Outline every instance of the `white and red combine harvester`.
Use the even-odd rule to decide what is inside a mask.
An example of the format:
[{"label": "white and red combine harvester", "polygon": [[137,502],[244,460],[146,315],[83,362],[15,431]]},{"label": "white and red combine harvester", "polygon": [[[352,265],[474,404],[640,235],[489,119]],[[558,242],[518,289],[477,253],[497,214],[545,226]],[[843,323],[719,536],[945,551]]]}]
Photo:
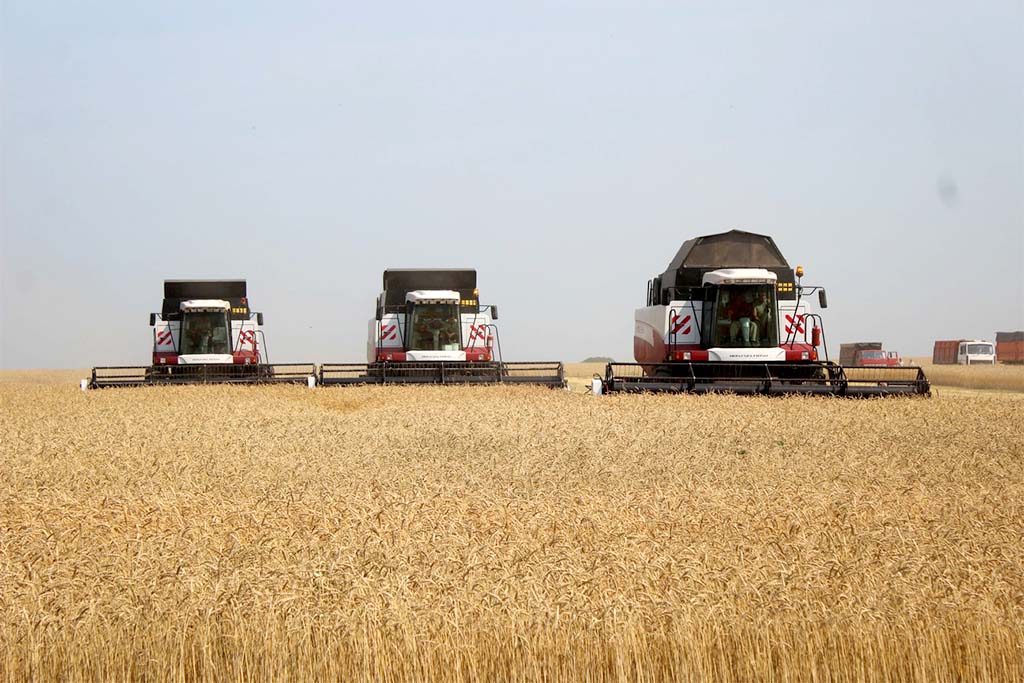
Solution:
[{"label": "white and red combine harvester", "polygon": [[603,391],[704,392],[723,391],[753,394],[826,394],[844,396],[874,396],[930,393],[930,386],[920,367],[847,368],[829,361],[821,316],[811,312],[804,297],[817,292],[820,308],[828,307],[824,288],[802,285],[803,268],[792,269],[770,237],[737,230],[686,240],[666,270],[647,284],[647,306],[636,310],[634,332],[634,364],[608,364],[602,385]]},{"label": "white and red combine harvester", "polygon": [[90,388],[155,384],[306,382],[308,377],[315,376],[315,366],[311,364],[272,364],[268,362],[265,338],[262,330],[263,314],[250,311],[245,280],[165,280],[161,313],[150,313],[150,324],[153,329],[152,366],[93,367]]},{"label": "white and red combine harvester", "polygon": [[320,383],[324,385],[368,384],[487,384],[491,383],[536,384],[557,387],[566,386],[562,362],[504,362],[497,327],[497,307],[480,305],[476,271],[471,269],[388,269],[383,272],[383,290],[376,301],[376,315],[368,324],[367,363],[325,364],[320,367]]}]

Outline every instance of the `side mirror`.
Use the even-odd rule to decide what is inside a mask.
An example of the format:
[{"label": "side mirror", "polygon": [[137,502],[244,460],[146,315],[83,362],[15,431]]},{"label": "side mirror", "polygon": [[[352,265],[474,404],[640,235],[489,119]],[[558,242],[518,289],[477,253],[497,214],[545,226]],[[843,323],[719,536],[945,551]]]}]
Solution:
[{"label": "side mirror", "polygon": [[490,316],[492,320],[497,320],[498,318],[498,310],[496,306],[497,305],[493,305],[491,306],[490,307]]},{"label": "side mirror", "polygon": [[383,316],[382,305],[381,307],[380,301],[378,301],[375,316],[377,321],[381,321]]},{"label": "side mirror", "polygon": [[822,288],[823,289],[819,289],[818,294],[819,306],[823,309],[828,307],[826,291]]},{"label": "side mirror", "polygon": [[257,324],[262,327],[264,323],[263,314],[262,312],[257,312],[256,316],[257,320]]},{"label": "side mirror", "polygon": [[157,313],[150,313],[149,316],[149,324],[151,327],[155,325]]}]

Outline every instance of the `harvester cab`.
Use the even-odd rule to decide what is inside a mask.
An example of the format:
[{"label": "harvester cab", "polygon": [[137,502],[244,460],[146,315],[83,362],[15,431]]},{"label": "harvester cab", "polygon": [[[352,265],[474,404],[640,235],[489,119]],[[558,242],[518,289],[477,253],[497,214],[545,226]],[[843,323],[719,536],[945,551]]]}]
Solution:
[{"label": "harvester cab", "polygon": [[[496,316],[496,307],[481,307],[478,303],[478,290],[474,287],[465,297],[458,290],[417,290],[406,292],[404,304],[397,306],[378,305],[378,319],[370,322],[370,332],[368,340],[368,362],[487,362],[495,359],[496,326],[492,323]],[[386,299],[386,292],[381,294],[380,303]]]},{"label": "harvester cab", "polygon": [[245,280],[165,280],[161,312],[150,314],[149,321],[152,331],[152,365],[148,367],[99,367],[93,369],[92,388],[163,383],[182,384],[220,382],[245,383],[282,382],[305,382],[307,377],[316,374],[313,364],[269,364],[263,330],[263,313],[250,311]]},{"label": "harvester cab", "polygon": [[406,329],[409,333],[406,348],[407,359],[415,361],[462,361],[466,359],[462,343],[458,292],[441,290],[437,291],[420,290],[406,294]]},{"label": "harvester cab", "polygon": [[771,237],[734,230],[724,233],[695,238],[684,243],[666,270],[647,284],[647,306],[636,310],[634,329],[634,364],[608,364],[603,385],[605,391],[631,391],[771,393],[810,393],[858,396],[929,393],[929,386],[920,368],[882,368],[876,373],[854,372],[829,361],[821,314],[812,312],[804,297],[817,292],[819,309],[828,306],[824,288],[802,285],[803,267],[791,268]]},{"label": "harvester cab", "polygon": [[[180,329],[177,364],[233,363],[232,345],[229,340],[231,326],[229,317],[230,303],[224,300],[190,300],[181,302]],[[165,361],[170,354],[162,354],[158,357]],[[166,323],[165,330],[170,331],[170,323]]]},{"label": "harvester cab", "polygon": [[764,269],[722,269],[706,273],[702,278],[703,290],[701,336],[700,344],[708,349],[708,359],[719,361],[732,360],[736,357],[769,361],[784,360],[784,352],[779,345],[777,321],[778,311],[775,293],[778,276]]},{"label": "harvester cab", "polygon": [[321,366],[321,384],[480,383],[525,383],[564,386],[564,370],[560,362],[505,362],[501,356],[501,347],[496,324],[497,307],[481,305],[475,269],[388,269],[383,274],[383,290],[377,298],[375,318],[368,323],[367,364],[326,364]]}]

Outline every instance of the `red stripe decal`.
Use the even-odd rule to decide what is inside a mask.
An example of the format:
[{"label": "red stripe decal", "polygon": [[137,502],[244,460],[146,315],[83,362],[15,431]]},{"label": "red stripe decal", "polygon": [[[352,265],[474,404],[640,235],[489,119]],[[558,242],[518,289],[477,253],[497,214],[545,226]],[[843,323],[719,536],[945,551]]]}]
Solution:
[{"label": "red stripe decal", "polygon": [[671,318],[671,326],[672,324],[671,334],[676,334],[682,331],[682,334],[689,334],[691,330],[689,323],[691,319],[692,315],[686,315],[683,319],[677,314],[673,314]]},{"label": "red stripe decal", "polygon": [[804,333],[804,328],[802,324],[804,321],[804,315],[796,315],[796,322],[793,317],[787,314],[785,317],[789,324],[785,328],[787,334],[792,334],[792,326],[795,322],[795,327],[798,333]]}]

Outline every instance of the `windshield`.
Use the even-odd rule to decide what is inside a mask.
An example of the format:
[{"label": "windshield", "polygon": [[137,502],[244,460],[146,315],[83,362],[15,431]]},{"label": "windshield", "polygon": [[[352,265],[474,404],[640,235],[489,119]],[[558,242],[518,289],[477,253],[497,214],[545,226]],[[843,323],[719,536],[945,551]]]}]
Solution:
[{"label": "windshield", "polygon": [[862,351],[861,356],[864,359],[874,359],[872,360],[885,359],[886,357],[884,352],[880,351]]},{"label": "windshield", "polygon": [[993,347],[989,344],[968,344],[967,354],[972,355],[989,355],[993,354]]},{"label": "windshield", "polygon": [[715,306],[716,320],[712,335],[712,346],[721,347],[759,347],[764,348],[778,346],[778,325],[775,319],[776,310],[774,285],[766,284],[757,285],[726,285],[719,287]]},{"label": "windshield", "polygon": [[227,314],[222,311],[212,311],[210,312],[187,312],[183,313],[181,344],[179,352],[184,355],[193,354],[231,354],[229,339]]},{"label": "windshield", "polygon": [[458,308],[456,304],[413,304],[411,314],[411,324],[412,332],[409,350],[460,350],[460,329]]}]

